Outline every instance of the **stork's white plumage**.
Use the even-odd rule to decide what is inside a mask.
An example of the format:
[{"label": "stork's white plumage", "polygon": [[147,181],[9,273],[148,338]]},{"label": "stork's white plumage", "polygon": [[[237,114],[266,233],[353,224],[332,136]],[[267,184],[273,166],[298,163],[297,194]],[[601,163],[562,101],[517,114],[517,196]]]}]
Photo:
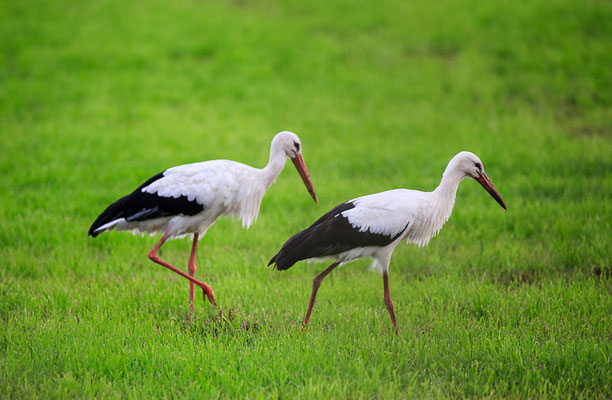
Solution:
[{"label": "stork's white plumage", "polygon": [[388,278],[389,263],[394,249],[402,240],[422,246],[427,245],[430,239],[438,233],[451,214],[459,184],[465,177],[475,178],[506,211],[505,203],[486,175],[481,161],[475,154],[468,152],[461,152],[451,159],[443,175],[440,185],[432,192],[403,189],[396,189],[360,197],[343,203],[329,211],[309,227],[290,238],[270,261],[279,270],[286,270],[300,260],[335,259],[334,263],[314,278],[310,302],[303,325],[307,325],[317,292],[323,278],[340,264],[359,258],[368,257],[373,259],[374,266],[382,272],[384,287],[384,300],[395,328],[396,324],[392,301],[389,293]]},{"label": "stork's white plumage", "polygon": [[[89,229],[89,234],[93,237],[112,229],[154,234],[159,233],[164,235],[148,255],[151,260],[176,272],[190,280],[190,305],[193,311],[194,284],[202,288],[211,303],[215,305],[215,294],[209,286],[195,279],[195,257],[198,241],[221,215],[241,219],[243,227],[247,228],[256,220],[262,199],[267,190],[274,182],[284,167],[287,157],[291,158],[313,199],[318,202],[303,158],[300,139],[292,132],[285,131],[277,134],[272,140],[269,161],[265,168],[259,169],[233,161],[223,160],[208,161],[178,166],[166,170],[150,178],[130,194],[111,204],[96,220]],[[192,233],[194,237],[189,264],[189,275],[160,259],[157,255],[157,251],[166,240],[187,235]]]}]

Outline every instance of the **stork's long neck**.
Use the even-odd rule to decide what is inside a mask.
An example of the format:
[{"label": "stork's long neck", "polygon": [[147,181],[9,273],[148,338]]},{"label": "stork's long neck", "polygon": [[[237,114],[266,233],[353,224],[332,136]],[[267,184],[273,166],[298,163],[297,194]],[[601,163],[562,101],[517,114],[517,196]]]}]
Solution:
[{"label": "stork's long neck", "polygon": [[272,146],[270,151],[270,155],[269,160],[266,166],[262,170],[262,175],[263,181],[267,190],[275,181],[283,169],[285,165],[287,157],[282,149]]},{"label": "stork's long neck", "polygon": [[438,216],[445,221],[449,218],[453,208],[459,183],[464,179],[465,175],[454,169],[447,168],[438,187],[432,192],[433,200]]}]

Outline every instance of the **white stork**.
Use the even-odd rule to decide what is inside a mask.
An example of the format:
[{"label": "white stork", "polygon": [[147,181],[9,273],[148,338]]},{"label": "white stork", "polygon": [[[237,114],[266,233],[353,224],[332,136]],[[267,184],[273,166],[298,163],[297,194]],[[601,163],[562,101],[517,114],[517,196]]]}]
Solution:
[{"label": "white stork", "polygon": [[388,277],[389,263],[395,247],[403,240],[421,247],[426,246],[431,238],[438,233],[451,214],[459,183],[466,177],[475,178],[503,208],[507,208],[501,197],[485,173],[481,160],[473,153],[464,151],[459,153],[451,159],[437,188],[431,192],[403,189],[390,190],[353,199],[339,205],[328,212],[306,229],[296,234],[285,242],[281,249],[271,260],[269,265],[274,264],[277,270],[286,270],[301,260],[313,260],[330,258],[335,260],[330,266],[313,278],[313,287],[302,329],[307,326],[319,287],[323,279],[340,264],[359,258],[368,257],[373,260],[373,266],[383,274],[384,300],[396,333],[397,329],[392,300],[389,291]]},{"label": "white stork", "polygon": [[[243,227],[247,228],[256,220],[263,196],[276,179],[284,167],[287,157],[291,158],[311,196],[318,203],[302,154],[301,142],[297,135],[291,132],[284,131],[277,134],[272,140],[268,164],[262,170],[237,162],[226,160],[215,160],[189,164],[173,167],[153,176],[128,195],[111,204],[98,217],[89,229],[89,235],[95,238],[98,234],[114,229],[118,231],[128,231],[163,235],[161,239],[147,255],[154,262],[172,270],[190,281],[190,307],[193,312],[194,284],[200,287],[212,305],[216,306],[215,295],[211,287],[195,278],[196,265],[195,260],[198,241],[221,215],[241,219]],[[193,233],[193,242],[188,265],[189,275],[159,258],[157,252],[166,240],[184,236]]]}]

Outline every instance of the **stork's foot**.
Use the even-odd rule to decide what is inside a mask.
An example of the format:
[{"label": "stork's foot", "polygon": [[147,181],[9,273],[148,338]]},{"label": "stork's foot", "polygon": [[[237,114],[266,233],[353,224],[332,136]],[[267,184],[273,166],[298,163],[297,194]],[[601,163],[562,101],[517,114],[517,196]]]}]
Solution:
[{"label": "stork's foot", "polygon": [[205,284],[200,285],[203,291],[203,296],[204,300],[208,299],[212,306],[216,308],[217,307],[216,300],[216,296],[213,291],[211,287]]}]

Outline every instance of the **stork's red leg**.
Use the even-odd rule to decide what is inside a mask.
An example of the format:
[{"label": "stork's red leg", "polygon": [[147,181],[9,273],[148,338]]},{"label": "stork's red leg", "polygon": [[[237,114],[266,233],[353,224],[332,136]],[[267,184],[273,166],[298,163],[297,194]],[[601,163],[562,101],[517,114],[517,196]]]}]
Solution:
[{"label": "stork's red leg", "polygon": [[337,260],[321,273],[314,277],[313,282],[313,287],[311,296],[309,304],[305,318],[303,323],[302,330],[304,330],[308,323],[315,301],[317,292],[323,279],[334,269],[341,263]]},{"label": "stork's red leg", "polygon": [[171,270],[189,280],[194,284],[202,288],[205,300],[207,298],[214,307],[216,307],[215,297],[216,297],[211,287],[208,285],[196,279],[177,268],[164,261],[160,259],[157,253],[159,249],[168,238],[168,232],[162,236],[160,241],[154,246],[148,254],[149,259],[156,263],[165,267]]},{"label": "stork's red leg", "polygon": [[[193,278],[195,278],[196,266],[196,255],[199,233],[194,233],[193,243],[190,255],[189,264],[188,262],[189,275]],[[190,309],[193,314],[194,311],[194,303],[195,285],[193,281],[190,281]]]},{"label": "stork's red leg", "polygon": [[386,306],[390,316],[392,322],[394,327],[394,331],[397,336],[398,332],[396,322],[396,318],[394,312],[393,302],[390,295],[389,285],[388,278],[388,273],[386,270],[383,274],[384,296],[384,302]]}]

